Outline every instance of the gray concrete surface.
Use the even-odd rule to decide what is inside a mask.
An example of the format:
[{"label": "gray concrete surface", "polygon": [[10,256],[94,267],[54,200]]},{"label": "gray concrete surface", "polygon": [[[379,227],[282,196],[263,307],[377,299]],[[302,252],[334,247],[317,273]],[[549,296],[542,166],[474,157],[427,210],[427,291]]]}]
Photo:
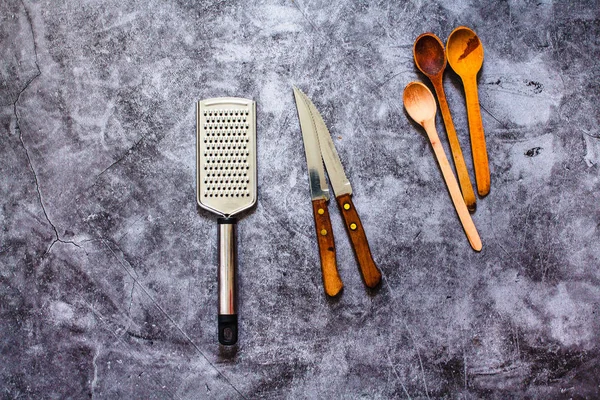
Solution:
[{"label": "gray concrete surface", "polygon": [[[309,1],[53,1],[5,0],[0,3],[0,389],[2,398],[192,399],[209,398],[490,398],[600,398],[600,128],[600,7],[597,1],[441,1],[371,2],[349,0],[336,3]],[[473,217],[483,241],[483,252],[475,253],[468,245],[423,132],[408,120],[401,103],[403,87],[411,80],[423,80],[412,60],[412,43],[419,34],[431,30],[445,40],[454,27],[465,24],[478,32],[485,49],[485,62],[478,81],[491,170],[491,193],[480,201]],[[217,96],[241,96],[258,101],[258,204],[239,221],[240,343],[233,349],[220,348],[216,339],[216,217],[198,208],[195,199],[195,100]],[[365,290],[336,205],[330,204],[344,292],[337,300],[326,299],[322,286],[303,149],[291,86],[302,87],[323,113],[354,189],[354,199],[384,280],[373,294]],[[447,70],[445,84],[454,120],[472,174],[464,98],[459,78]],[[438,115],[438,128],[447,150],[445,132]]]}]

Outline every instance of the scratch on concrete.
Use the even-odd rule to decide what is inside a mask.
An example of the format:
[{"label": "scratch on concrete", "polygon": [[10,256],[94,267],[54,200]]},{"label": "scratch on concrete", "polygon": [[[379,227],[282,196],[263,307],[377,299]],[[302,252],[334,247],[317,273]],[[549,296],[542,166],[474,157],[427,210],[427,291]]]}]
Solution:
[{"label": "scratch on concrete", "polygon": [[121,266],[133,281],[133,284],[138,286],[145,295],[149,298],[152,303],[169,321],[183,336],[189,344],[191,344],[196,350],[217,373],[222,376],[225,381],[241,398],[246,398],[231,382],[209,359],[194,341],[189,336],[176,322],[170,314],[166,312],[147,290],[132,273],[133,269],[130,264],[126,261],[130,268],[126,267],[120,257],[116,253],[110,244],[114,245],[117,249],[123,253],[117,244],[107,239],[103,239],[102,242],[105,246],[117,260]]},{"label": "scratch on concrete", "polygon": [[35,33],[33,27],[33,23],[30,14],[25,5],[23,0],[21,1],[29,26],[33,43],[33,48],[35,59],[35,64],[37,71],[35,75],[31,78],[19,92],[16,99],[13,104],[13,111],[15,118],[15,131],[18,135],[20,141],[26,156],[28,165],[33,175],[36,190],[41,207],[45,218],[54,231],[55,238],[49,246],[44,255],[44,256],[48,254],[56,242],[66,243],[81,247],[73,241],[66,241],[61,239],[56,227],[49,217],[46,209],[41,191],[37,174],[33,166],[29,152],[23,138],[23,133],[21,127],[21,121],[17,106],[23,94],[31,85],[34,81],[40,77],[42,73],[38,61],[37,45],[35,38]]},{"label": "scratch on concrete", "polygon": [[100,346],[96,348],[96,351],[92,361],[94,371],[93,375],[93,379],[91,383],[91,396],[93,400],[94,396],[94,395],[97,384],[98,376],[98,369],[97,360],[100,354]]}]

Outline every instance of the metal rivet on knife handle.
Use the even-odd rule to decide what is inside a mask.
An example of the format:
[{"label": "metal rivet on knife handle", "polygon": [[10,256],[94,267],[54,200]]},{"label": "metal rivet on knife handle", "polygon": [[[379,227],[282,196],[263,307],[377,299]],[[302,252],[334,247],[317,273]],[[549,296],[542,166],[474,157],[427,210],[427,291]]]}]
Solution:
[{"label": "metal rivet on knife handle", "polygon": [[318,210],[318,214],[321,215],[325,214],[324,213],[324,209],[323,208],[319,208]]},{"label": "metal rivet on knife handle", "polygon": [[320,232],[320,233],[322,236],[326,236],[327,235],[327,231],[326,229],[322,229]]},{"label": "metal rivet on knife handle", "polygon": [[343,207],[346,211],[350,209],[351,207],[349,203],[345,203]]},{"label": "metal rivet on knife handle", "polygon": [[353,231],[355,231],[357,229],[357,225],[355,223],[351,223],[350,225],[350,229]]}]

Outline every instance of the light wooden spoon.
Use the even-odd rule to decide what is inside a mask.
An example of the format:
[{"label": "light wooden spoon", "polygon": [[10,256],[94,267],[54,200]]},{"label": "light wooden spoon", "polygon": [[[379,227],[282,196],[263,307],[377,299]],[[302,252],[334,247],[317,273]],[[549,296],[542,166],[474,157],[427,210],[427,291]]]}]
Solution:
[{"label": "light wooden spoon", "polygon": [[472,152],[478,193],[481,197],[487,195],[490,190],[490,174],[486,146],[478,96],[477,83],[477,74],[483,64],[483,48],[477,35],[469,28],[462,26],[455,29],[448,38],[446,48],[448,62],[452,68],[462,79],[465,92]]},{"label": "light wooden spoon", "polygon": [[425,33],[416,38],[413,48],[414,61],[419,70],[425,74],[430,80],[434,87],[437,96],[453,158],[455,167],[463,197],[469,211],[474,212],[476,208],[476,199],[464,159],[459,141],[452,119],[446,98],[443,83],[443,76],[446,65],[446,55],[443,43],[434,33]]},{"label": "light wooden spoon", "polygon": [[403,97],[404,107],[412,119],[423,127],[426,131],[432,146],[454,205],[468,240],[472,248],[479,252],[482,248],[482,243],[476,228],[462,196],[458,183],[453,173],[438,136],[435,126],[436,104],[434,96],[428,88],[423,84],[419,82],[411,82],[405,87]]}]

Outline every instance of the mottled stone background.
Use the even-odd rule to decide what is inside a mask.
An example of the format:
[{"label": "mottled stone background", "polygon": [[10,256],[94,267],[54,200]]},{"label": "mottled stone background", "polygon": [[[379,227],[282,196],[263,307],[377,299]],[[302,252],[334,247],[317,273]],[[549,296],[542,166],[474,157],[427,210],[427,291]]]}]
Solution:
[{"label": "mottled stone background", "polygon": [[[600,398],[600,4],[596,1],[344,1],[337,3],[306,1],[53,1],[2,0],[0,12],[0,398],[198,399],[203,398]],[[412,61],[412,43],[419,34],[431,30],[445,40],[453,28],[465,24],[479,33],[486,52],[478,87],[491,167],[491,194],[479,202],[474,218],[485,246],[480,254],[470,250],[425,136],[406,116],[401,103],[403,87],[411,80],[424,79]],[[195,100],[217,96],[238,96],[256,99],[258,122],[258,203],[239,221],[240,343],[235,349],[219,348],[216,335],[216,216],[197,208],[195,196]],[[375,294],[365,290],[336,206],[331,204],[340,273],[346,288],[339,299],[329,300],[323,292],[303,148],[291,85],[298,85],[313,99],[328,124],[354,190],[354,199],[384,279]],[[471,173],[472,169],[462,86],[456,74],[447,70],[444,85]],[[445,132],[438,116],[438,127],[446,148]]]}]

